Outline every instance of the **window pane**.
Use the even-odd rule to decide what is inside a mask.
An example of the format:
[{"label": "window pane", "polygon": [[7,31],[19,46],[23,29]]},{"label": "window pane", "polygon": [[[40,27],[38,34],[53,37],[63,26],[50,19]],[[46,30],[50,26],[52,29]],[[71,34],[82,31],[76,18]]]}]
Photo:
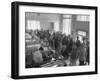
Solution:
[{"label": "window pane", "polygon": [[78,15],[77,17],[77,21],[89,21],[89,16]]},{"label": "window pane", "polygon": [[54,24],[54,29],[55,31],[59,31],[59,24],[60,23],[56,22]]},{"label": "window pane", "polygon": [[65,33],[67,35],[71,34],[71,19],[64,19],[63,22],[63,33]]},{"label": "window pane", "polygon": [[27,29],[31,30],[40,29],[40,21],[32,20],[28,20],[27,23]]}]

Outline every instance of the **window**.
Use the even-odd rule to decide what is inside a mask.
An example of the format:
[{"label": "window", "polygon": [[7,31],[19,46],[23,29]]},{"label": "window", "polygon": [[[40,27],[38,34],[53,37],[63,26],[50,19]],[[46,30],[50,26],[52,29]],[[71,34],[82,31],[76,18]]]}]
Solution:
[{"label": "window", "polygon": [[86,36],[86,32],[84,31],[78,31],[78,35]]},{"label": "window", "polygon": [[77,17],[77,21],[89,21],[89,16],[83,15],[78,15]]},{"label": "window", "polygon": [[71,34],[71,22],[72,18],[71,20],[71,15],[64,15],[63,18],[63,33],[65,33],[67,35]]},{"label": "window", "polygon": [[54,29],[55,31],[59,31],[59,24],[60,23],[56,22],[54,24]]},{"label": "window", "polygon": [[31,30],[40,29],[40,21],[32,20],[28,20],[27,23],[27,29]]}]

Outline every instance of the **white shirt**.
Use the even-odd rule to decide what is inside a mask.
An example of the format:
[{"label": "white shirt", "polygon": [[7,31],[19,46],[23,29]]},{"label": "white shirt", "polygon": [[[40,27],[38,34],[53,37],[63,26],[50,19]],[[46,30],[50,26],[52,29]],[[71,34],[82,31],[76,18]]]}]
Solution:
[{"label": "white shirt", "polygon": [[34,62],[39,63],[43,62],[43,58],[41,52],[39,51],[37,51],[33,53],[33,58]]}]

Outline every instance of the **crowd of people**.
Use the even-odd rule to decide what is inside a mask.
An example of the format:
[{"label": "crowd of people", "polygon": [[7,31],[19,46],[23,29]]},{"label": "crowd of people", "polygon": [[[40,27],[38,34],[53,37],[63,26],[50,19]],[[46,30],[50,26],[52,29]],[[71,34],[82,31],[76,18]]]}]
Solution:
[{"label": "crowd of people", "polygon": [[[77,40],[73,40],[73,36],[72,35],[68,35],[68,36],[65,34],[61,32],[56,32],[52,31],[54,32],[47,30],[36,30],[32,31],[32,30],[28,32],[25,33],[27,33],[31,36],[31,40],[34,40],[35,38],[36,42],[37,42],[41,45],[40,46],[37,50],[33,51],[34,49],[30,52],[32,56],[32,61],[30,66],[29,67],[31,66],[32,67],[40,67],[44,64],[54,61],[57,62],[55,61],[59,60],[63,63],[58,64],[60,63],[57,63],[58,66],[69,66],[84,65],[89,65],[89,42],[86,37],[83,37],[83,42],[80,41],[78,35],[76,39]],[[26,48],[28,45],[27,43]],[[25,66],[27,67],[29,66]]]}]

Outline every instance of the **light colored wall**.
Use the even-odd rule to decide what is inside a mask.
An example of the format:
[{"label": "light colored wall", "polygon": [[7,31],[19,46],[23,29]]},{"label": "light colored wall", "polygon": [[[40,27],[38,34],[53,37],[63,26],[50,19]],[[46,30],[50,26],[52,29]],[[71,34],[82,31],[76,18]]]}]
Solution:
[{"label": "light colored wall", "polygon": [[[51,24],[52,22],[57,23],[59,24],[56,26],[59,26],[60,19],[58,14],[46,14],[42,13],[44,14],[38,14],[40,13],[36,14],[38,13],[26,12],[26,21],[27,22],[28,19],[29,20],[36,20],[40,21],[40,25],[41,29],[52,29]],[[27,23],[26,22],[26,28],[27,27]]]},{"label": "light colored wall", "polygon": [[[27,20],[36,20],[40,21],[40,25],[41,29],[43,29],[48,30],[46,29],[52,30],[51,22],[52,24],[52,22],[55,23],[59,24],[57,25],[60,30],[61,31],[62,31],[63,23],[62,24],[63,19],[62,15],[56,14],[51,14],[41,13],[43,14],[40,13],[26,12],[25,16],[26,14],[25,18],[26,16],[26,21],[24,21],[27,22]],[[72,15],[72,22],[71,27],[71,31],[73,31],[77,33],[77,30],[82,30],[87,32],[87,36],[90,36],[88,35],[89,31],[89,22],[84,22],[76,21],[76,15]],[[27,23],[26,23],[26,27],[27,27]]]}]

